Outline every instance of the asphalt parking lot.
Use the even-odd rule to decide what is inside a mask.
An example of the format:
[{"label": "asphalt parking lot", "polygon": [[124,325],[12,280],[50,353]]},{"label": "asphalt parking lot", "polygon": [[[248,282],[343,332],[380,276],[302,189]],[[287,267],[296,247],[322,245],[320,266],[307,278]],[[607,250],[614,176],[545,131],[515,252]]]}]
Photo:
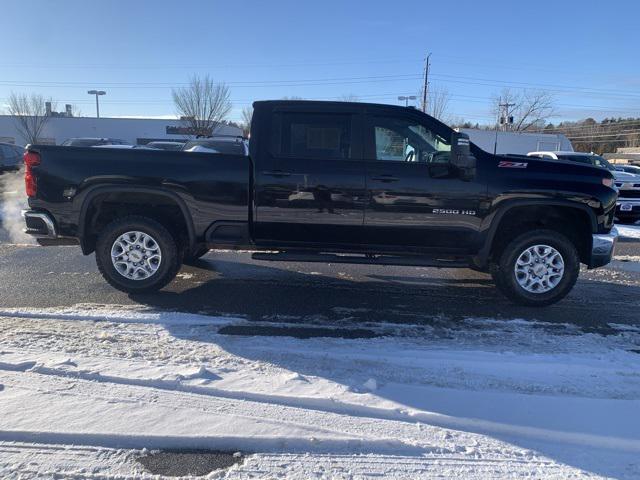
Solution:
[{"label": "asphalt parking lot", "polygon": [[606,323],[640,324],[640,269],[637,261],[640,256],[640,241],[620,241],[616,253],[617,261],[606,268],[583,272],[573,292],[560,303],[541,310],[512,305],[496,291],[489,276],[466,269],[447,269],[301,263],[273,263],[252,260],[250,253],[211,252],[194,266],[184,266],[175,281],[158,293],[132,296],[117,291],[107,285],[98,272],[93,256],[83,257],[77,247],[39,247],[9,243],[6,236],[0,238],[0,304],[4,307],[55,307],[82,304],[144,305],[154,308],[196,313],[235,315],[256,321],[284,321],[302,326],[339,323],[345,326],[354,327],[370,322],[422,324],[444,319],[454,322],[467,317],[515,318],[577,324],[587,330],[606,331]]}]

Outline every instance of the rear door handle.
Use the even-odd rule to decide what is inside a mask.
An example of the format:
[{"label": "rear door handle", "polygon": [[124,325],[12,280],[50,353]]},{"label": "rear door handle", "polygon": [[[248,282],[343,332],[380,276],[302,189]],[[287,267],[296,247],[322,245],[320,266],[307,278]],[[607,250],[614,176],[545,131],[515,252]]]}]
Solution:
[{"label": "rear door handle", "polygon": [[280,170],[277,170],[273,171],[263,171],[262,174],[266,176],[270,176],[278,178],[287,177],[291,175],[291,173],[289,172],[285,172]]},{"label": "rear door handle", "polygon": [[399,181],[399,178],[392,175],[377,175],[379,176],[373,176],[371,180],[378,181],[385,183],[389,183]]}]

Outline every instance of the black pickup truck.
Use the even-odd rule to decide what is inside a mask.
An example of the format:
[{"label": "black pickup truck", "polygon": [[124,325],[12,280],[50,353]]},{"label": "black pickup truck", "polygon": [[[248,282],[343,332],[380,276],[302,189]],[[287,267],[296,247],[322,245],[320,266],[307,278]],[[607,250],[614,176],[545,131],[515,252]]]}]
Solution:
[{"label": "black pickup truck", "polygon": [[30,145],[25,155],[25,178],[30,209],[24,212],[27,231],[43,245],[78,243],[85,255],[95,252],[99,269],[111,285],[130,294],[160,289],[173,279],[183,262],[192,261],[212,249],[252,249],[256,259],[267,261],[291,261],[470,268],[491,273],[498,288],[513,301],[530,306],[548,305],[564,297],[575,284],[581,263],[592,269],[610,262],[616,239],[613,219],[617,195],[610,172],[596,167],[529,157],[491,155],[470,143],[467,136],[412,108],[360,103],[296,101],[255,102],[249,155],[140,150],[119,150]]}]

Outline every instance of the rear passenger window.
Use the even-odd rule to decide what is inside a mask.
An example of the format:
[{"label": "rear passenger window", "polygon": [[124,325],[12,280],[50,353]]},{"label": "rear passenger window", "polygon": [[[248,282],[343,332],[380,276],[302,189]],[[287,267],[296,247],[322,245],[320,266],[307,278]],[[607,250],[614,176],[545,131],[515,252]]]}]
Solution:
[{"label": "rear passenger window", "polygon": [[289,156],[324,159],[346,159],[351,157],[351,115],[336,115],[289,113],[283,113],[275,115],[273,142],[274,153]]}]

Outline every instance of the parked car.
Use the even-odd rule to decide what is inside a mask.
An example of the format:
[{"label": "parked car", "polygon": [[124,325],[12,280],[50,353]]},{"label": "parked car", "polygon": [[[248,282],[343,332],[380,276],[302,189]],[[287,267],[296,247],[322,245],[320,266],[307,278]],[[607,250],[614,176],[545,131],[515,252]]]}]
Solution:
[{"label": "parked car", "polygon": [[246,138],[235,136],[215,136],[211,137],[206,137],[188,141],[183,148],[184,151],[205,151],[201,149],[194,149],[194,147],[201,147],[221,153],[248,156],[249,154],[249,144]]},{"label": "parked car", "polygon": [[211,153],[221,153],[221,152],[211,147],[203,145],[194,145],[182,151],[189,152]]},{"label": "parked car", "polygon": [[73,138],[65,140],[62,144],[62,146],[85,147],[89,147],[101,145],[129,145],[129,143],[123,140],[111,138],[99,138],[83,137],[81,138]]},{"label": "parked car", "polygon": [[118,144],[107,144],[103,145],[95,145],[91,148],[97,148],[120,149],[125,149],[123,150],[132,149],[159,150],[145,145],[138,145]]},{"label": "parked car", "polygon": [[136,293],[158,290],[173,280],[183,261],[191,261],[211,249],[250,248],[257,260],[415,266],[466,267],[491,273],[499,289],[512,301],[536,307],[557,302],[574,287],[582,263],[591,269],[607,264],[612,258],[618,232],[613,228],[617,193],[611,171],[575,162],[547,161],[536,157],[493,155],[470,144],[468,136],[415,109],[396,106],[344,102],[266,101],[254,103],[250,156],[144,150],[87,149],[33,145],[25,155],[25,182],[30,209],[24,213],[27,229],[42,245],[79,243],[84,254],[95,253],[98,268],[108,283],[121,291]]},{"label": "parked car", "polygon": [[615,175],[615,185],[619,192],[619,196],[616,209],[616,217],[620,223],[634,223],[640,220],[640,175],[637,175],[625,172],[617,172]]},{"label": "parked car", "polygon": [[607,169],[612,172],[615,180],[615,185],[618,190],[618,199],[616,205],[616,211],[615,215],[620,223],[634,223],[640,219],[640,176],[633,173],[618,170],[616,167],[601,156],[589,153],[571,152],[532,152],[527,155],[556,160],[562,160],[583,163]]},{"label": "parked car", "polygon": [[153,148],[171,151],[182,151],[186,142],[168,141],[153,141],[146,144],[147,147]]},{"label": "parked car", "polygon": [[22,166],[23,162],[22,162],[24,150],[23,147],[8,143],[0,142],[0,174],[9,171],[18,171]]},{"label": "parked car", "polygon": [[615,165],[615,170],[638,175],[639,173],[640,175],[640,166],[634,165]]}]

